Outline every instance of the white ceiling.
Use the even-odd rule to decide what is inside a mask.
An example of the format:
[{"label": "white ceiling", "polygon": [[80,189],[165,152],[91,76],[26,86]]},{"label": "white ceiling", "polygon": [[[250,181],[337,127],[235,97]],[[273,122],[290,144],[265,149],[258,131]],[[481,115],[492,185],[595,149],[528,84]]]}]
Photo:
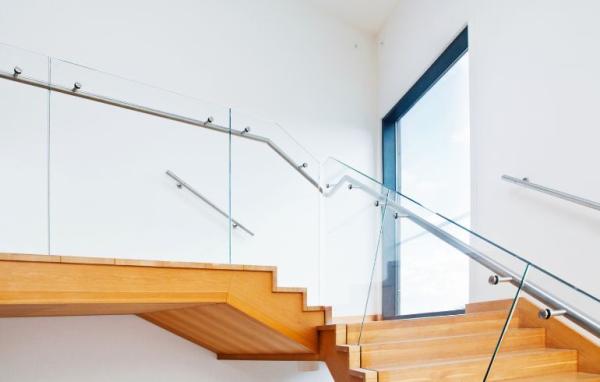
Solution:
[{"label": "white ceiling", "polygon": [[307,0],[317,7],[351,25],[372,34],[376,34],[381,28],[389,15],[394,8],[401,0]]}]

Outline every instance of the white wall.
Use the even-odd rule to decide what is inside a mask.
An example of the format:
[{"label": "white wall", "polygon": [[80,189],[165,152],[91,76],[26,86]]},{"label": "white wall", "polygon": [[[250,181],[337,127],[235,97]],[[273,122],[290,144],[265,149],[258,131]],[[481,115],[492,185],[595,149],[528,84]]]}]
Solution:
[{"label": "white wall", "polygon": [[2,319],[0,330],[2,340],[0,350],[2,373],[2,381],[50,381],[73,382],[82,380],[95,382],[116,381],[151,381],[155,382],[172,381],[280,381],[301,382],[331,380],[323,366],[316,372],[299,372],[297,363],[287,362],[219,361],[213,353],[134,316],[109,316],[105,317],[86,317]]},{"label": "white wall", "polygon": [[[600,97],[600,52],[597,48],[600,31],[596,16],[600,13],[600,3],[594,0],[554,1],[403,0],[379,35],[379,114],[384,115],[430,65],[467,23],[469,28],[472,166],[473,197],[472,206],[473,229],[596,295],[600,295],[597,273],[600,263],[597,253],[600,246],[600,215],[596,212],[500,181],[501,174],[530,178],[534,182],[594,200],[600,200],[600,179],[595,165],[600,159],[597,143],[600,138],[597,104]],[[575,298],[565,288],[533,271],[529,276],[567,300]],[[481,298],[487,274],[473,273],[473,298]],[[580,301],[588,310],[594,305],[587,301]]]},{"label": "white wall", "polygon": [[[378,141],[376,110],[376,49],[372,38],[322,14],[300,1],[156,1],[48,2],[31,0],[3,5],[11,11],[0,13],[0,41],[93,67],[207,101],[192,100],[57,61],[52,64],[52,81],[67,86],[78,80],[88,90],[199,118],[213,115],[219,124],[227,124],[227,107],[233,107],[233,128],[241,129],[250,123],[254,132],[271,137],[300,162],[309,161],[311,174],[318,174],[318,163],[330,155],[344,159],[369,172],[375,173]],[[221,206],[227,206],[227,137],[55,94],[50,99],[50,224],[48,228],[46,185],[47,98],[44,91],[2,83],[0,90],[8,103],[4,114],[1,169],[4,175],[0,201],[3,251],[48,253],[48,240],[53,254],[224,262],[228,261],[227,233],[222,219],[188,193],[177,191],[162,171],[172,169]],[[87,368],[65,371],[73,363],[86,363],[87,351],[102,359],[106,379],[130,381],[149,378],[165,369],[163,363],[151,361],[153,355],[139,357],[144,369],[134,376],[124,374],[110,348],[71,333],[64,337],[62,351],[56,351],[51,331],[67,331],[73,325],[100,332],[112,330],[123,338],[120,347],[133,355],[159,348],[164,361],[181,367],[179,380],[293,380],[330,378],[323,367],[317,372],[296,376],[294,364],[235,363],[233,372],[193,345],[171,347],[174,335],[154,336],[152,347],[142,341],[148,334],[148,324],[134,318],[101,317],[0,320],[1,352],[18,345],[22,350],[0,360],[1,369],[11,365],[13,380],[39,380],[38,370],[53,369],[58,379],[78,378]],[[252,240],[237,230],[233,236],[233,262],[278,265],[280,285],[309,287],[309,303],[319,303],[321,279],[336,276],[346,279],[344,273],[320,274],[318,198],[308,184],[265,149],[233,141],[232,215],[257,233]],[[11,49],[4,49],[0,63],[5,71],[20,64],[28,75],[47,80],[45,57],[25,54],[4,54]],[[33,352],[46,360],[33,369],[19,362]],[[35,333],[30,342],[8,334],[16,331]],[[372,220],[356,227],[357,233],[372,225]],[[65,355],[51,359],[43,356],[50,353]],[[23,150],[10,150],[17,142]],[[218,370],[211,378],[205,370]],[[266,376],[263,367],[273,370]],[[356,251],[349,256],[365,256]],[[194,362],[179,362],[194,357]]]},{"label": "white wall", "polygon": [[375,89],[376,61],[374,46],[370,37],[298,1],[257,0],[251,3],[238,0],[223,1],[213,0],[192,1],[178,0],[166,5],[161,1],[130,1],[86,2],[63,0],[52,2],[29,0],[9,5],[11,11],[0,14],[2,37],[0,41],[117,74],[224,106],[228,106],[276,121],[286,127],[298,141],[305,144],[319,158],[330,156],[350,158],[372,170],[372,146],[364,143],[373,140],[371,127],[377,120],[370,111],[376,107]]}]

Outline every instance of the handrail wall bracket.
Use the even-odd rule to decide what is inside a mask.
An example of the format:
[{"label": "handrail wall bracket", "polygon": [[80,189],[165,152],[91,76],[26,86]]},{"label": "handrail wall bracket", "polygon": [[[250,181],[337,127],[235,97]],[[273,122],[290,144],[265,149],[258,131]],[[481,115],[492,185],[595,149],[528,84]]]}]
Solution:
[{"label": "handrail wall bracket", "polygon": [[560,191],[537,184],[533,183],[526,177],[521,179],[514,177],[506,175],[502,175],[501,179],[511,183],[519,185],[529,189],[535,190],[561,199],[569,201],[576,204],[600,211],[600,203],[595,202],[584,198]]},{"label": "handrail wall bracket", "polygon": [[176,187],[180,189],[184,188],[203,201],[215,210],[221,215],[228,219],[231,219],[231,223],[233,228],[238,228],[238,227],[253,237],[255,234],[246,227],[237,221],[236,219],[230,218],[230,215],[224,211],[212,202],[205,196],[184,181],[171,171],[167,169],[166,175],[173,179],[176,183]]}]

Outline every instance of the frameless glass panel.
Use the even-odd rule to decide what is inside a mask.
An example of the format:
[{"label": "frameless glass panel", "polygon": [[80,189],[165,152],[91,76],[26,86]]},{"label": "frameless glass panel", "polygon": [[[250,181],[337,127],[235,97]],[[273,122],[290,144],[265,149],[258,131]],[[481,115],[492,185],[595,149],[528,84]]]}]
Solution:
[{"label": "frameless glass panel", "polygon": [[[60,93],[52,93],[51,134],[51,253],[67,255],[226,263],[228,259],[228,198],[229,194],[228,171],[229,142],[227,109],[61,61],[52,61],[53,84],[69,88],[78,83],[77,93],[98,95],[117,99],[118,106]],[[212,116],[211,126],[223,126],[225,133],[171,119],[180,117],[197,121],[206,121]],[[138,106],[168,113],[168,119],[153,112],[139,112]],[[125,101],[129,106],[119,107]]]},{"label": "frameless glass panel", "polygon": [[48,82],[48,58],[42,55],[0,44],[0,71],[4,77],[0,79],[0,97],[1,101],[0,124],[0,175],[3,183],[0,189],[0,252],[46,254],[48,250],[48,173],[47,169],[48,147],[48,90],[12,81],[13,76]]},{"label": "frameless glass panel", "polygon": [[[403,194],[410,196],[466,227],[470,227],[470,152],[469,131],[468,52],[397,122],[399,183],[398,187]],[[423,234],[423,229],[402,222],[398,225],[399,249],[398,279],[399,287],[397,315],[409,315],[460,309],[468,299],[469,282],[468,273],[468,264],[464,256],[456,256],[433,237]],[[439,288],[443,284],[452,285],[449,289]],[[423,269],[428,269],[425,277]]]},{"label": "frameless glass panel", "polygon": [[320,245],[319,240],[319,185],[320,163],[279,125],[237,110],[232,110],[231,175],[231,214],[241,225],[232,230],[232,262],[238,264],[278,266],[278,285],[308,288],[309,304],[317,304],[319,300]]},{"label": "frameless glass panel", "polygon": [[[364,317],[377,318],[381,311],[381,279],[388,277],[389,273],[382,274],[381,242],[382,212],[377,197],[369,193],[356,191],[357,184],[353,184],[346,178],[352,175],[348,168],[333,160],[327,160],[323,166],[324,191],[322,220],[323,230],[323,254],[321,262],[321,285],[322,303],[332,307],[333,318],[345,322],[361,323]],[[385,191],[374,182],[365,181],[370,188]],[[358,343],[358,335],[350,341]],[[373,287],[369,289],[369,285],[373,279]],[[356,192],[349,192],[351,186]]]}]

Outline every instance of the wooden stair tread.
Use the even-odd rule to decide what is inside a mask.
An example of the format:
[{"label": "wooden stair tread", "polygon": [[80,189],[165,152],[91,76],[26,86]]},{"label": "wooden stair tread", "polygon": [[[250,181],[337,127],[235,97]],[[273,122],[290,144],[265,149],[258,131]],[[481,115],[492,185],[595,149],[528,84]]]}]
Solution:
[{"label": "wooden stair tread", "polygon": [[510,379],[504,381],[511,382],[576,382],[580,381],[595,382],[600,381],[600,374],[593,374],[577,372],[573,372],[569,373],[563,373],[529,377],[522,378]]}]

